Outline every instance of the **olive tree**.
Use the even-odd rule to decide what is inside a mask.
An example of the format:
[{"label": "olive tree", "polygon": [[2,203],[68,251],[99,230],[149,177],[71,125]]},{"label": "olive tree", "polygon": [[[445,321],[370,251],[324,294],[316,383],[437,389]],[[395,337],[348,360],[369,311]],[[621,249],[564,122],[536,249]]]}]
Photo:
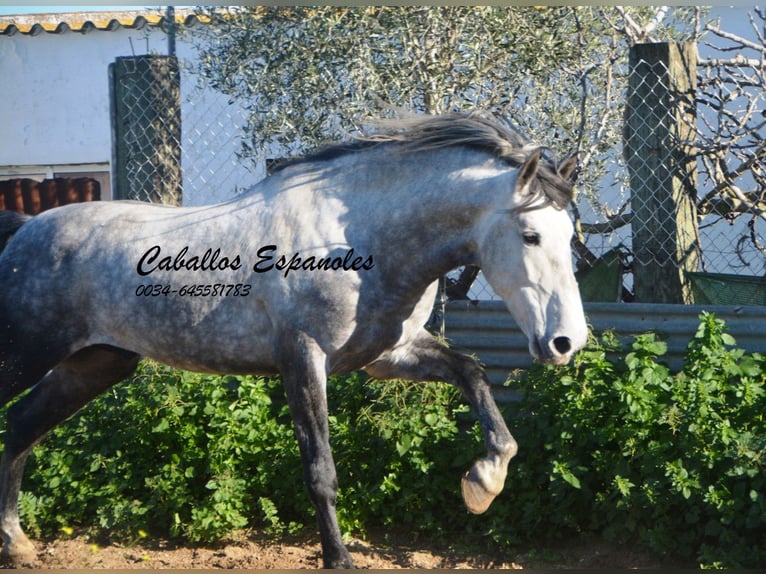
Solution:
[{"label": "olive tree", "polygon": [[[699,10],[661,7],[468,7],[464,6],[344,7],[260,7],[201,8],[199,13],[211,21],[201,42],[199,73],[204,82],[245,104],[250,114],[242,153],[252,157],[298,154],[319,144],[365,130],[371,119],[406,113],[437,113],[449,111],[478,111],[500,118],[532,140],[549,148],[555,157],[578,153],[580,202],[586,202],[601,219],[612,220],[618,213],[597,194],[605,176],[619,157],[629,45],[648,39],[694,39],[700,33]],[[599,231],[582,224],[575,206],[578,231],[577,252],[585,262],[596,259],[585,246],[584,231]]]},{"label": "olive tree", "polygon": [[[294,153],[363,129],[370,119],[408,112],[433,114],[447,111],[476,110],[503,117],[533,139],[561,154],[581,152],[587,165],[619,140],[620,101],[628,34],[616,30],[604,13],[612,9],[585,7],[420,7],[214,7],[201,10],[212,21],[201,44],[200,74],[211,86],[244,102],[251,112],[248,130],[248,153],[257,155],[277,144]],[[651,17],[652,9],[630,8],[633,18]]]}]

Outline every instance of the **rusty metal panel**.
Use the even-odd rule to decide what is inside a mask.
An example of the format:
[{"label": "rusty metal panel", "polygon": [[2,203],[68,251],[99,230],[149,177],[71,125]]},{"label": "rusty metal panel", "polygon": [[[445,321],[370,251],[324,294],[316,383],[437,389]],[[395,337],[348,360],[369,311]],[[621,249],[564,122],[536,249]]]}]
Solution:
[{"label": "rusty metal panel", "polygon": [[[663,361],[674,371],[681,370],[684,353],[699,324],[699,315],[704,311],[712,312],[725,321],[738,346],[748,351],[766,353],[766,307],[744,306],[715,306],[638,303],[585,303],[585,310],[589,325],[597,333],[612,329],[622,340],[628,340],[635,335],[652,331],[668,344],[668,352]],[[449,344],[476,356],[485,366],[491,383],[500,388],[513,370],[529,368],[532,363],[527,341],[501,301],[454,301],[447,304],[445,315],[445,335]]]}]

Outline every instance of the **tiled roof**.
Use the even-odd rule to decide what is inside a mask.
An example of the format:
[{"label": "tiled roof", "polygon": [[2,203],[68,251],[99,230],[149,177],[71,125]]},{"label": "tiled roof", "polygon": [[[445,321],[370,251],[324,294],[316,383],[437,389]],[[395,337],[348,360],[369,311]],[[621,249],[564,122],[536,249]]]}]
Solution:
[{"label": "tiled roof", "polygon": [[[146,27],[164,27],[166,23],[166,14],[164,10],[144,10],[140,11],[88,12],[13,15],[7,16],[0,16],[0,35],[12,36],[17,33],[33,36],[43,33],[58,34],[66,32],[75,32],[84,34],[94,31],[113,31],[121,28],[134,29],[142,29]],[[194,14],[193,10],[187,9],[175,10],[175,21],[177,25],[191,26],[206,21]]]}]

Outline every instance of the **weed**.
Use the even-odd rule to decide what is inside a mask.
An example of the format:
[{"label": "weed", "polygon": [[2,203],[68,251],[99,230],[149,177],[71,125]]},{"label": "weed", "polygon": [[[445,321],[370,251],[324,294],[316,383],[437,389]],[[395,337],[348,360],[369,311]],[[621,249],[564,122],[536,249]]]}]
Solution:
[{"label": "weed", "polygon": [[[638,336],[624,349],[611,332],[593,339],[569,367],[534,366],[512,384],[523,398],[502,408],[521,449],[511,465],[505,490],[484,516],[468,515],[460,500],[459,477],[484,450],[480,430],[456,391],[445,384],[370,380],[358,373],[332,379],[328,386],[332,443],[341,487],[337,508],[343,532],[361,534],[373,527],[402,528],[440,542],[485,543],[502,550],[524,542],[543,543],[580,533],[595,533],[621,542],[639,542],[659,553],[697,561],[708,566],[762,567],[766,559],[766,358],[737,349],[721,320],[703,313],[697,333],[689,344],[684,371],[674,374],[661,362],[667,346],[652,333]],[[260,528],[277,536],[314,526],[313,513],[301,479],[299,453],[279,378],[216,376],[186,373],[145,360],[135,376],[101,396],[56,430],[32,452],[20,504],[23,524],[32,535],[50,537],[80,530],[130,543],[138,535],[169,536],[193,542],[215,540],[244,527]]]}]

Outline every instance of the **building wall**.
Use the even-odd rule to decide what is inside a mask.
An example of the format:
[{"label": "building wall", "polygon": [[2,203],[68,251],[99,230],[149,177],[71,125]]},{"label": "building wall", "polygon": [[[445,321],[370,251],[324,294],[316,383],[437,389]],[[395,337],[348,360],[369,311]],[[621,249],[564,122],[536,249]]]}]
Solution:
[{"label": "building wall", "polygon": [[[109,173],[112,157],[109,79],[108,66],[118,57],[167,52],[167,38],[160,28],[146,26],[140,29],[93,30],[87,33],[68,31],[53,33],[0,35],[0,82],[3,87],[0,93],[0,179],[15,177],[32,177],[39,180],[73,172],[100,173],[104,198],[111,198]],[[234,158],[240,142],[235,137],[237,112],[215,117],[226,105],[225,99],[198,85],[195,76],[184,73],[182,77],[182,97],[184,193],[183,204],[202,205],[230,199],[238,192],[249,187],[263,176],[263,170],[234,165],[230,159],[226,163],[221,158]],[[177,39],[177,55],[184,65],[194,62],[196,52],[191,41],[193,31]],[[211,117],[214,125],[226,124],[226,131],[204,125]]]},{"label": "building wall", "polygon": [[129,38],[136,35],[135,31],[104,32],[96,31],[86,34],[70,32],[29,36],[19,34],[0,38],[0,77],[4,78],[3,104],[0,108],[0,125],[3,135],[0,139],[0,166],[110,163],[111,156],[111,141],[109,105],[108,65],[115,57],[131,53]]}]

